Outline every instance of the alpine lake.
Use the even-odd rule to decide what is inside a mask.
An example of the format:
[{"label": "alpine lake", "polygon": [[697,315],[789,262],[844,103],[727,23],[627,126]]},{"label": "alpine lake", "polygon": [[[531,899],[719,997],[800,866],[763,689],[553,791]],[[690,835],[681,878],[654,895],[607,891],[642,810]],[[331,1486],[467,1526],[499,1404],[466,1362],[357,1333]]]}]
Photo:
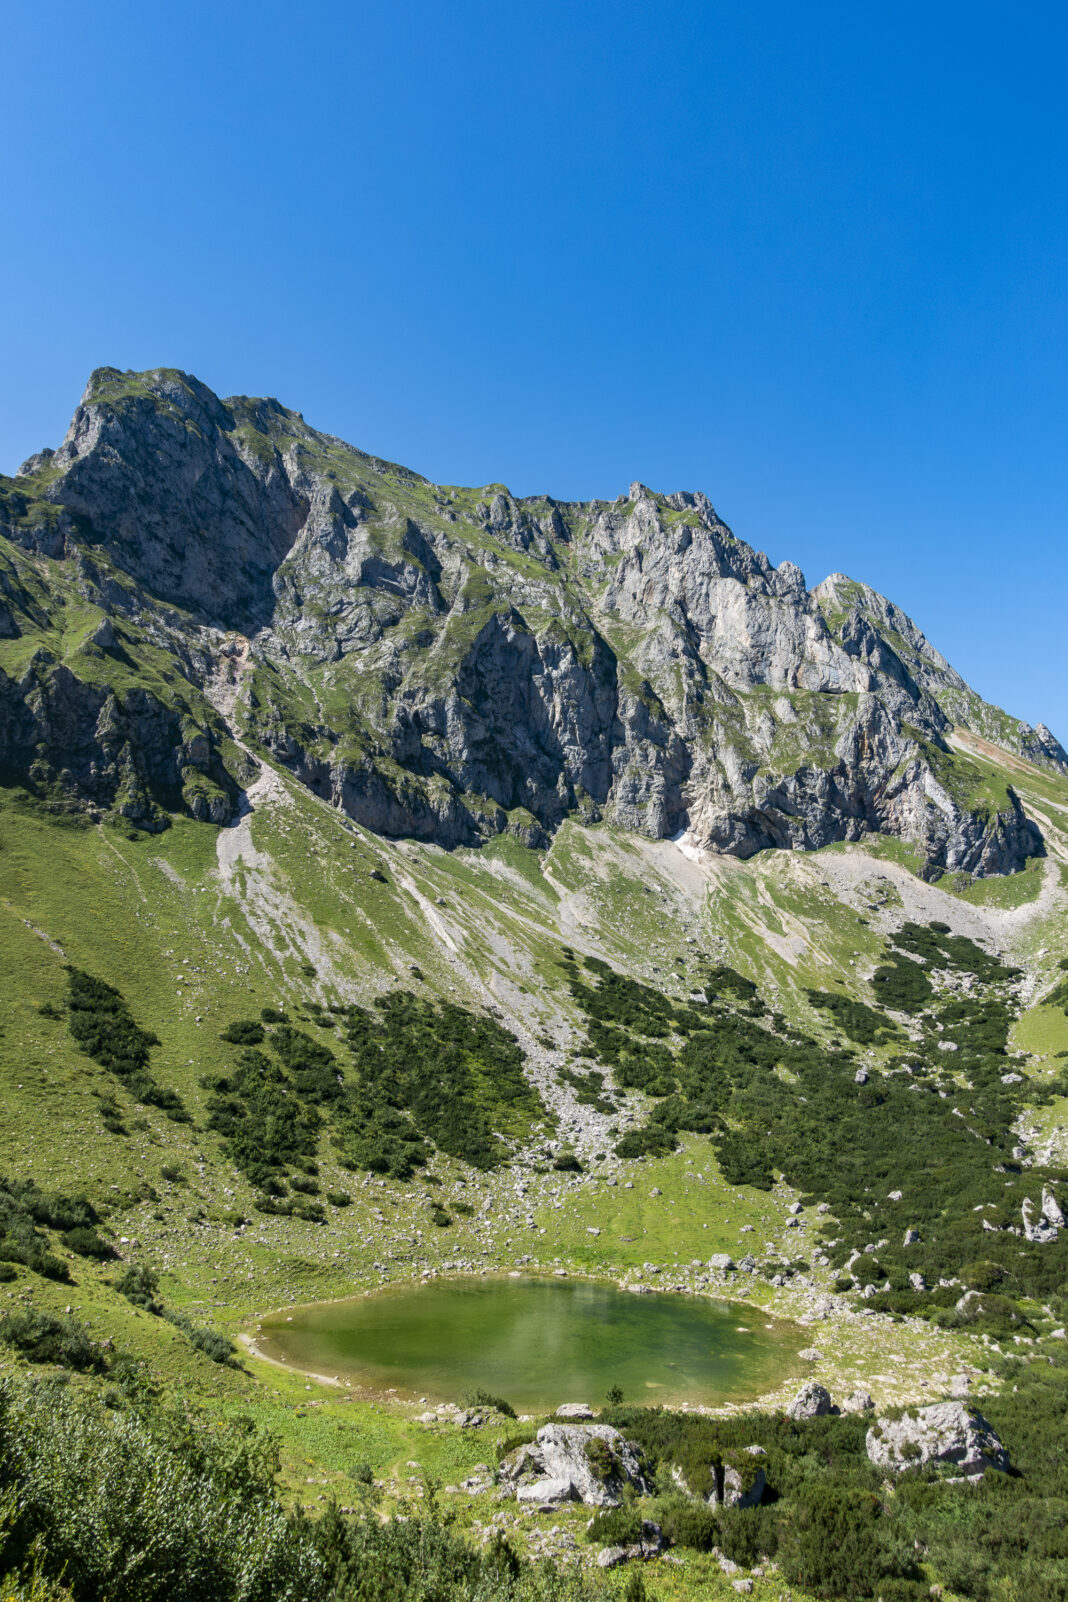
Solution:
[{"label": "alpine lake", "polygon": [[392,1285],[354,1299],[310,1305],[264,1318],[255,1340],[263,1355],[307,1373],[338,1378],[357,1387],[444,1402],[478,1389],[505,1398],[519,1412],[546,1412],[568,1402],[600,1403],[611,1386],[618,1386],[629,1403],[655,1405],[747,1403],[780,1385],[796,1368],[804,1331],[787,1320],[772,1321],[759,1308],[676,1293],[632,1294],[602,1283],[528,1276],[520,1278],[488,1276]]}]

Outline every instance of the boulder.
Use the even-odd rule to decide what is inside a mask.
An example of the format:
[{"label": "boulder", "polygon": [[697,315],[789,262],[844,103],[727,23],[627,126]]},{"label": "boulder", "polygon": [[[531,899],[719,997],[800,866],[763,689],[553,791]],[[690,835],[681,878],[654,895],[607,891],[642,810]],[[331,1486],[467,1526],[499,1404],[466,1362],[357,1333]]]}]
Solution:
[{"label": "boulder", "polygon": [[568,1403],[560,1406],[556,1411],[556,1417],[567,1420],[591,1420],[594,1416],[592,1409],[586,1403]]},{"label": "boulder", "polygon": [[761,1502],[766,1486],[765,1470],[759,1465],[741,1465],[728,1462],[723,1465],[721,1481],[721,1504],[727,1508],[745,1509],[757,1506]]},{"label": "boulder", "polygon": [[713,1270],[728,1271],[735,1269],[735,1263],[732,1257],[726,1253],[719,1253],[712,1255],[708,1261],[708,1267]]},{"label": "boulder", "polygon": [[1043,1212],[1036,1213],[1034,1202],[1029,1197],[1024,1199],[1021,1211],[1022,1215],[1023,1233],[1027,1240],[1037,1243],[1047,1243],[1056,1239],[1059,1233],[1058,1226]]},{"label": "boulder", "polygon": [[788,1416],[796,1420],[803,1420],[831,1414],[833,1410],[831,1397],[826,1388],[817,1382],[811,1380],[801,1388],[787,1410]]},{"label": "boulder", "polygon": [[859,1389],[850,1393],[841,1404],[841,1412],[848,1414],[862,1413],[873,1410],[875,1405],[872,1396],[865,1390]]},{"label": "boulder", "polygon": [[1062,1228],[1065,1224],[1064,1214],[1052,1191],[1047,1186],[1043,1188],[1041,1211],[1046,1220],[1055,1227]]},{"label": "boulder", "polygon": [[1010,1457],[994,1430],[975,1408],[960,1401],[948,1401],[905,1412],[900,1419],[878,1418],[866,1436],[866,1451],[873,1464],[895,1472],[932,1463],[954,1468],[961,1477],[978,1478],[989,1468],[1007,1471]]},{"label": "boulder", "polygon": [[517,1488],[517,1500],[521,1503],[555,1505],[573,1499],[573,1489],[571,1481],[566,1478],[550,1478],[546,1477],[532,1481]]},{"label": "boulder", "polygon": [[[524,1445],[503,1460],[500,1472],[502,1481],[515,1485],[518,1500],[530,1502],[577,1499],[590,1506],[618,1506],[625,1485],[633,1485],[640,1494],[648,1493],[637,1448],[623,1438],[619,1431],[607,1425],[552,1424],[541,1427],[534,1443]],[[566,1486],[566,1493],[549,1496],[548,1486]]]},{"label": "boulder", "polygon": [[605,1569],[616,1567],[627,1560],[627,1552],[624,1547],[616,1545],[602,1548],[597,1554],[596,1562],[599,1567]]},{"label": "boulder", "polygon": [[[762,1499],[766,1486],[765,1470],[752,1459],[765,1455],[763,1448],[750,1446],[726,1458],[724,1462],[710,1464],[711,1487],[704,1499],[708,1506],[745,1509],[758,1505]],[[687,1496],[695,1496],[680,1467],[674,1464],[670,1470],[673,1483]]]}]

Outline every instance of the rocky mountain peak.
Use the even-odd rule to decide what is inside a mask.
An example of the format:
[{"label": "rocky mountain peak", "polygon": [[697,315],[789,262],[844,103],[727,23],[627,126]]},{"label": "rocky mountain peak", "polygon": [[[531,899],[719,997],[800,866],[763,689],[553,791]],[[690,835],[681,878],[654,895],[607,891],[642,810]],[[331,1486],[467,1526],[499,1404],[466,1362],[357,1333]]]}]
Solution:
[{"label": "rocky mountain peak", "polygon": [[[195,377],[168,368],[139,373],[96,370],[59,449],[31,456],[0,497],[3,598],[0,633],[13,664],[33,639],[61,647],[54,667],[0,680],[5,716],[0,755],[17,772],[50,774],[76,805],[130,805],[159,821],[188,792],[225,811],[239,784],[232,737],[285,763],[352,816],[382,832],[471,843],[503,828],[542,841],[570,814],[660,836],[686,829],[696,844],[745,856],[766,846],[812,848],[878,828],[914,841],[928,871],[1007,872],[1041,844],[1009,785],[995,783],[951,743],[957,725],[1031,761],[1068,770],[1068,757],[1045,728],[1032,729],[982,702],[899,609],[867,586],[836,573],[810,592],[793,562],[777,566],[733,534],[701,492],[656,493],[636,480],[619,501],[579,503],[513,495],[505,485],[443,486],[319,432],[274,399],[219,398]],[[109,621],[115,643],[70,645],[59,621],[77,597]],[[240,694],[218,698],[233,635],[245,640]],[[156,735],[122,722],[135,694],[150,696]]]}]

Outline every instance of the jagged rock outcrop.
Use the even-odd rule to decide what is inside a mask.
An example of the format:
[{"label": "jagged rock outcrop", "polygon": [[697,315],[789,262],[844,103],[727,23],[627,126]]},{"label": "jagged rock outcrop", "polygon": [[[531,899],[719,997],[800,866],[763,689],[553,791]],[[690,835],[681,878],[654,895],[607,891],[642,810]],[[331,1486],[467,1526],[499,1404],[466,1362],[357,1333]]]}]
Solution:
[{"label": "jagged rock outcrop", "polygon": [[975,1408],[959,1401],[948,1401],[906,1412],[898,1419],[879,1417],[868,1432],[866,1438],[867,1455],[874,1464],[897,1472],[931,1463],[952,1467],[960,1477],[978,1478],[989,1468],[1007,1471],[1010,1457],[994,1430]]},{"label": "jagged rock outcrop", "polygon": [[649,1494],[638,1450],[610,1425],[550,1424],[538,1429],[536,1441],[519,1448],[503,1460],[500,1471],[502,1481],[515,1487],[518,1500],[544,1504],[576,1499],[592,1506],[618,1506],[625,1486],[631,1485],[641,1494]]},{"label": "jagged rock outcrop", "polygon": [[[517,500],[502,487],[447,489],[317,432],[274,400],[220,399],[195,379],[170,369],[141,374],[97,371],[58,450],[39,452],[0,488],[0,639],[50,639],[57,610],[88,602],[105,613],[97,633],[74,647],[104,656],[103,673],[63,656],[76,680],[100,685],[128,710],[131,681],[207,731],[228,651],[240,641],[241,691],[225,708],[246,740],[288,765],[313,789],[377,832],[463,844],[507,829],[538,845],[569,815],[663,837],[685,830],[694,845],[745,857],[768,846],[809,849],[879,829],[916,842],[929,874],[952,868],[979,875],[1015,870],[1042,842],[1009,785],[996,794],[951,742],[954,722],[1044,765],[1068,769],[1068,758],[1047,730],[1021,724],[982,702],[890,601],[838,574],[811,591],[793,563],[773,564],[733,535],[702,494],[656,495],[637,482],[615,502],[563,503],[543,495]],[[133,735],[126,757],[76,763],[72,793],[91,805],[121,806],[127,768],[162,806],[190,763],[157,731],[140,751]],[[0,747],[0,762],[27,775],[43,739],[24,733],[41,713],[15,696],[9,715],[25,731]],[[88,753],[99,713],[88,697],[69,734]],[[127,674],[107,672],[110,628],[127,658]],[[21,561],[28,551],[50,563],[47,585]],[[62,753],[44,736],[49,771],[63,771]],[[216,762],[211,773],[220,797],[231,791]]]}]

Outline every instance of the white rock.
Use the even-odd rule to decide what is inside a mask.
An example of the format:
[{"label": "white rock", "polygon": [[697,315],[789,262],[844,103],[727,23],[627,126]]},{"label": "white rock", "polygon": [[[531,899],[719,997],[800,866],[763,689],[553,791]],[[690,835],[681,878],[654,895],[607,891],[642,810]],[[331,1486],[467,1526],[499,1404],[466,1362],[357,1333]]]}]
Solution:
[{"label": "white rock", "polygon": [[1008,1454],[993,1429],[977,1410],[960,1401],[949,1401],[907,1412],[898,1420],[879,1418],[867,1433],[866,1446],[868,1457],[876,1465],[897,1472],[931,1463],[949,1465],[964,1477],[980,1477],[988,1467],[1004,1471],[1009,1467]]},{"label": "white rock", "polygon": [[832,1410],[832,1403],[830,1394],[825,1387],[814,1381],[809,1381],[801,1388],[787,1410],[788,1417],[797,1420],[803,1420],[830,1414]]},{"label": "white rock", "polygon": [[557,1408],[555,1417],[573,1420],[590,1420],[595,1416],[587,1403],[567,1403]]},{"label": "white rock", "polygon": [[570,1479],[543,1478],[519,1487],[516,1494],[519,1503],[545,1504],[557,1504],[573,1499],[573,1491]]},{"label": "white rock", "polygon": [[[536,1489],[549,1483],[566,1483],[569,1496],[592,1506],[615,1506],[619,1504],[624,1486],[630,1483],[644,1495],[647,1491],[636,1449],[609,1425],[555,1424],[542,1426],[535,1442],[522,1446],[505,1458],[500,1470],[502,1481],[517,1484],[517,1499],[527,1502],[548,1502],[554,1498]],[[586,1452],[590,1443],[602,1441],[609,1457],[606,1470],[597,1468]]]},{"label": "white rock", "polygon": [[604,1569],[613,1568],[626,1561],[627,1555],[625,1548],[621,1546],[603,1547],[597,1554],[596,1562],[599,1567]]}]

